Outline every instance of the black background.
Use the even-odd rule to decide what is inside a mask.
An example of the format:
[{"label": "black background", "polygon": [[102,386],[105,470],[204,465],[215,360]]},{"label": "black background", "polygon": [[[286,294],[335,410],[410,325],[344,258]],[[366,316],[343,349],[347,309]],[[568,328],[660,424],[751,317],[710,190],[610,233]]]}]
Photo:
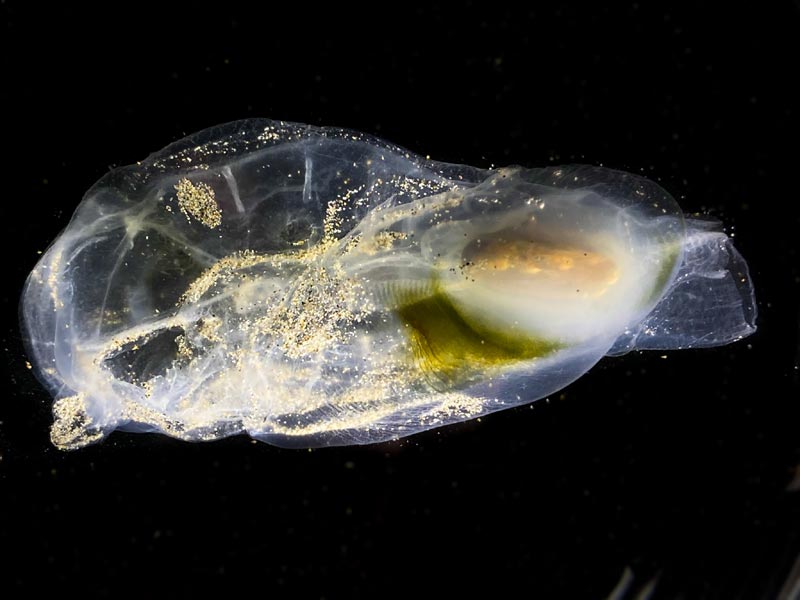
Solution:
[{"label": "black background", "polygon": [[[93,596],[245,591],[263,597],[343,598],[448,595],[486,588],[497,598],[608,598],[627,566],[633,578],[627,598],[655,584],[654,598],[775,598],[800,550],[799,495],[788,490],[799,460],[798,260],[798,135],[800,131],[800,3],[760,3],[747,9],[695,2],[685,9],[634,3],[588,7],[473,5],[455,7],[372,4],[364,8],[256,3],[252,7],[133,5],[125,12],[0,2],[0,100],[3,154],[0,200],[4,272],[2,348],[4,393],[0,405],[0,578],[4,597],[58,589]],[[115,434],[99,445],[66,454],[49,446],[50,399],[26,367],[16,316],[22,283],[39,255],[64,226],[85,190],[111,167],[135,162],[180,137],[214,124],[251,116],[346,127],[373,133],[434,159],[482,166],[584,162],[641,172],[666,187],[687,211],[706,211],[723,219],[750,265],[759,301],[759,332],[743,342],[713,350],[633,354],[603,361],[586,376],[549,400],[388,444],[304,451],[281,450],[243,437],[193,445],[151,435]]]}]

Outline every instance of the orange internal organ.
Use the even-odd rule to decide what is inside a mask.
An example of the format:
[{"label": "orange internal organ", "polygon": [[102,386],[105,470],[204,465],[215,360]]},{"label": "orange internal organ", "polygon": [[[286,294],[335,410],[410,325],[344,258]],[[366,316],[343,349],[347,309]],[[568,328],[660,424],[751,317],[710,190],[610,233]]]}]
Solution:
[{"label": "orange internal organ", "polygon": [[620,279],[620,269],[609,256],[596,251],[570,246],[561,246],[545,242],[516,239],[491,239],[472,244],[465,254],[464,274],[469,278],[478,279],[485,283],[514,284],[535,287],[541,292],[548,290],[553,293],[566,292],[572,294],[579,292],[594,297],[601,296]]}]

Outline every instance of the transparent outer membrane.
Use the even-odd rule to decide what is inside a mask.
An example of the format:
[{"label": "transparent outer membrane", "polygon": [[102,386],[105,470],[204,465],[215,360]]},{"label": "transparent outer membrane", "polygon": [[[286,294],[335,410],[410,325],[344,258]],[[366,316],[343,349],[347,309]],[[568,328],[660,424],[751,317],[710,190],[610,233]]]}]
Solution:
[{"label": "transparent outer membrane", "polygon": [[206,130],[175,143],[139,164],[111,171],[89,190],[70,222],[30,274],[22,298],[23,329],[36,374],[55,398],[52,441],[63,449],[82,447],[117,429],[160,432],[186,440],[209,440],[244,432],[281,447],[362,444],[397,438],[545,397],[575,380],[605,355],[640,349],[674,349],[729,344],[755,331],[756,307],[746,264],[717,223],[686,218],[668,193],[650,180],[628,173],[590,166],[484,169],[432,162],[373,137],[344,130],[257,119],[235,122]]}]

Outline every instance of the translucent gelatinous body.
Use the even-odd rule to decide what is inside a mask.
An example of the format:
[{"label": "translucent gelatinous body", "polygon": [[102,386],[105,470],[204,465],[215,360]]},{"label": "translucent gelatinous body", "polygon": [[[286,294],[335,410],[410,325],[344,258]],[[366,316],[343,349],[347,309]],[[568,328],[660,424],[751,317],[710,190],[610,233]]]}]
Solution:
[{"label": "translucent gelatinous body", "polygon": [[754,332],[755,302],[745,263],[715,223],[687,218],[665,190],[640,176],[592,166],[486,170],[425,160],[383,141],[350,131],[250,119],[206,130],[176,143],[139,164],[109,172],[87,194],[70,223],[32,271],[24,291],[22,309],[29,351],[39,377],[56,398],[52,440],[62,448],[78,448],[117,429],[161,432],[187,440],[207,440],[243,432],[281,446],[305,446],[370,443],[398,437],[539,399],[569,384],[607,354],[621,354],[634,348],[659,349],[721,345]]}]

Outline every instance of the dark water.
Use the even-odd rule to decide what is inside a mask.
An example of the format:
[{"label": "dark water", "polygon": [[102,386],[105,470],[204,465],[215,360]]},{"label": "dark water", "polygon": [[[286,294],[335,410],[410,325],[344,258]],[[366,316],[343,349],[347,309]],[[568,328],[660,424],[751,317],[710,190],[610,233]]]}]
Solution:
[{"label": "dark water", "polygon": [[[505,8],[500,4],[462,8],[374,5],[370,10],[286,4],[280,8],[188,5],[182,10],[140,6],[117,14],[61,7],[48,11],[20,2],[0,3],[0,107],[4,116],[1,221],[4,248],[3,397],[0,407],[0,568],[3,596],[74,590],[87,598],[148,592],[160,596],[243,591],[265,597],[356,598],[457,594],[485,588],[499,598],[778,598],[800,549],[800,492],[789,491],[800,459],[800,396],[797,156],[800,133],[800,7],[781,1],[743,11],[698,3],[685,10],[632,3],[616,8]],[[713,350],[636,354],[606,360],[556,398],[392,444],[307,451],[282,450],[241,438],[196,446],[154,436],[115,434],[101,444],[69,454],[49,445],[49,399],[26,368],[16,317],[21,283],[51,239],[63,228],[84,191],[112,166],[130,164],[183,135],[217,123],[254,116],[342,126],[373,133],[438,160],[490,165],[584,162],[640,172],[662,183],[688,211],[706,211],[723,219],[750,265],[759,300],[759,332],[741,343]]]}]

